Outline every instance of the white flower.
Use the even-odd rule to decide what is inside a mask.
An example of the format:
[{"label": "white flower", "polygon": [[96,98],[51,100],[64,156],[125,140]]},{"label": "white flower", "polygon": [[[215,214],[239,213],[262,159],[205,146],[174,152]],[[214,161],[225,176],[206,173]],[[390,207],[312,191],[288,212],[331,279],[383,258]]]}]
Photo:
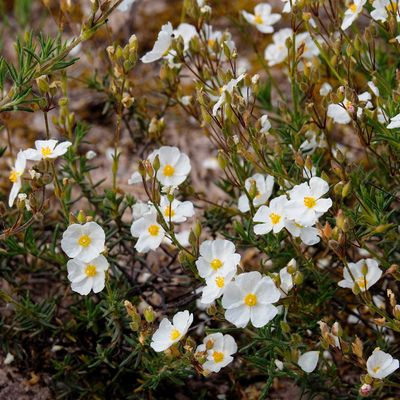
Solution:
[{"label": "white flower", "polygon": [[367,290],[379,280],[382,274],[382,272],[377,261],[373,259],[362,259],[355,263],[349,263],[348,268],[344,268],[343,273],[343,280],[337,283],[340,287],[353,289],[357,283],[357,285],[363,293]]},{"label": "white flower", "polygon": [[389,354],[383,351],[376,347],[372,354],[367,361],[367,368],[368,374],[372,377],[376,379],[383,379],[394,372],[399,368],[399,360],[394,358]]},{"label": "white flower", "polygon": [[310,32],[304,32],[297,35],[295,41],[296,39],[296,49],[297,49],[302,45],[304,45],[303,54],[302,52],[302,57],[307,59],[311,59],[315,56],[318,56],[320,52],[318,47],[317,46],[309,33]]},{"label": "white flower", "polygon": [[397,115],[393,117],[390,119],[390,123],[387,126],[388,129],[395,129],[400,128],[400,114],[397,114]]},{"label": "white flower", "polygon": [[87,295],[92,289],[95,294],[103,290],[105,286],[105,272],[109,266],[107,259],[102,255],[98,255],[97,257],[87,262],[75,258],[68,261],[67,266],[68,274],[68,278],[71,282],[71,286],[72,290],[82,295]]},{"label": "white flower", "polygon": [[398,0],[374,0],[372,4],[374,9],[371,13],[372,18],[375,20],[384,22],[388,20],[390,14],[395,14],[396,16],[397,22],[400,22],[399,9],[400,11],[400,5]]},{"label": "white flower", "polygon": [[144,63],[150,63],[160,59],[165,56],[169,49],[172,43],[174,37],[173,28],[170,22],[162,26],[152,50],[145,54],[140,60]]},{"label": "white flower", "polygon": [[294,258],[290,260],[287,266],[283,268],[279,271],[280,283],[281,297],[286,297],[290,291],[293,287],[294,286],[293,277],[288,271],[288,266],[289,266],[292,265],[296,266],[297,264]]},{"label": "white flower", "polygon": [[243,16],[249,24],[254,25],[260,32],[265,33],[272,33],[274,30],[272,26],[281,19],[281,14],[271,14],[272,9],[270,5],[265,3],[260,3],[255,6],[254,11],[254,15],[249,13],[245,11],[241,11]]},{"label": "white flower", "polygon": [[166,318],[163,319],[160,324],[159,327],[153,335],[152,340],[150,345],[156,352],[160,352],[166,350],[172,345],[180,341],[186,334],[189,328],[193,321],[193,314],[189,313],[190,312],[186,310],[176,313],[174,317],[172,323]]},{"label": "white flower", "polygon": [[10,364],[14,361],[14,357],[13,354],[12,354],[8,352],[3,362],[4,362],[5,365],[9,365]]},{"label": "white flower", "polygon": [[308,351],[310,352],[306,352],[300,356],[298,360],[298,364],[303,371],[307,373],[310,373],[314,371],[317,365],[319,357],[319,351]]},{"label": "white flower", "polygon": [[292,5],[295,5],[297,0],[280,0],[285,3],[282,11],[283,13],[287,13],[291,12],[291,9]]},{"label": "white flower", "polygon": [[23,152],[27,160],[31,160],[38,161],[42,159],[53,159],[66,153],[69,147],[72,143],[68,141],[63,142],[58,144],[58,140],[51,139],[47,140],[39,140],[35,141],[35,149],[28,149]]},{"label": "white flower", "polygon": [[286,220],[285,227],[290,233],[294,237],[300,237],[301,241],[305,244],[311,246],[320,242],[319,231],[318,229],[314,227],[304,226],[292,220]]},{"label": "white flower", "polygon": [[133,222],[131,228],[131,232],[132,236],[138,239],[135,245],[135,249],[139,252],[147,252],[150,250],[154,250],[158,248],[163,240],[165,235],[165,232],[161,225],[157,221],[157,213],[155,209],[152,210]]},{"label": "white flower", "polygon": [[[360,107],[356,107],[349,99],[344,99],[342,103],[336,104],[331,104],[328,106],[327,115],[334,120],[334,122],[341,124],[347,124],[351,122],[353,113],[354,114],[355,112],[358,118],[362,117],[363,109]],[[358,100],[366,103],[365,108],[372,108],[372,104],[370,103],[371,97],[370,93],[365,92],[357,96]]]},{"label": "white flower", "polygon": [[332,90],[332,86],[327,82],[325,82],[321,85],[319,93],[320,95],[320,96],[324,97],[328,95]]},{"label": "white flower", "polygon": [[90,160],[94,159],[97,155],[98,154],[94,151],[92,150],[88,150],[90,151],[87,151],[85,155],[86,159]]},{"label": "white flower", "polygon": [[284,366],[283,362],[278,359],[275,359],[274,362],[275,365],[278,371],[279,369],[280,371],[283,370]]},{"label": "white flower", "polygon": [[208,240],[202,243],[199,250],[200,256],[196,262],[196,266],[198,270],[200,277],[205,278],[205,279],[220,276],[226,276],[232,271],[236,272],[237,266],[240,261],[240,254],[235,253],[235,246],[231,241],[220,239]]},{"label": "white flower", "polygon": [[378,97],[380,96],[379,88],[377,87],[373,81],[369,81],[367,84],[370,89],[375,96]]},{"label": "white flower", "polygon": [[273,66],[282,63],[286,59],[288,54],[288,50],[286,46],[286,42],[288,38],[292,37],[293,33],[292,29],[288,28],[284,28],[277,32],[272,35],[273,43],[267,46],[265,50],[264,56],[267,61],[269,66]]},{"label": "white flower", "polygon": [[[253,204],[256,208],[265,203],[270,197],[272,193],[274,185],[274,178],[269,175],[263,175],[258,173],[245,180],[245,187],[248,192],[255,183],[256,190],[256,194],[253,200]],[[238,203],[238,207],[241,212],[246,212],[250,210],[249,200],[246,194],[242,194],[239,198]]]},{"label": "white flower", "polygon": [[282,195],[270,201],[269,206],[261,206],[253,217],[253,221],[260,223],[254,226],[254,231],[256,235],[266,234],[272,231],[276,233],[280,232],[284,228],[285,224],[285,212],[287,201],[286,195]]},{"label": "white flower", "polygon": [[84,224],[71,224],[63,234],[61,242],[61,247],[68,257],[78,259],[82,261],[87,262],[95,258],[104,250],[105,240],[105,234],[103,229],[95,222],[91,221]]},{"label": "white flower", "polygon": [[156,175],[157,180],[164,186],[177,186],[184,182],[191,170],[191,164],[188,156],[180,151],[177,147],[164,146],[154,151],[148,158],[151,163],[153,163],[156,156],[158,155],[160,163],[160,167]]},{"label": "white flower", "polygon": [[182,37],[184,44],[184,50],[186,51],[188,50],[191,39],[198,35],[195,26],[192,25],[187,23],[181,23],[174,31],[174,36],[177,37]]},{"label": "white flower", "polygon": [[312,130],[308,130],[305,134],[306,140],[300,145],[299,150],[304,154],[310,154],[314,153],[317,148],[322,148],[326,146],[325,140],[324,139],[322,135],[318,137],[316,132]]},{"label": "white flower", "polygon": [[206,361],[203,365],[203,369],[212,372],[219,372],[221,368],[226,366],[233,361],[232,355],[237,352],[237,345],[233,337],[228,334],[224,335],[219,332],[207,336],[203,339],[203,343],[197,347],[196,352],[206,352]]},{"label": "white flower", "polygon": [[253,272],[243,273],[237,276],[234,281],[230,282],[226,287],[222,299],[222,306],[226,309],[225,314],[225,318],[237,327],[244,328],[251,321],[254,327],[259,328],[264,326],[274,318],[278,314],[278,309],[272,304],[278,301],[280,297],[280,292],[270,277],[264,277],[257,271],[251,271]]},{"label": "white flower", "polygon": [[182,202],[176,199],[173,199],[172,202],[169,201],[167,196],[162,196],[160,202],[160,209],[163,214],[165,220],[168,222],[170,221],[174,223],[178,223],[183,222],[194,215],[194,209],[193,205],[190,201],[186,201]]},{"label": "white flower", "polygon": [[271,127],[271,124],[269,120],[268,115],[263,115],[259,120],[261,128],[260,131],[261,134],[267,134],[269,131]]},{"label": "white flower", "polygon": [[240,76],[234,79],[232,79],[225,85],[220,88],[220,95],[218,99],[213,108],[212,112],[215,117],[217,113],[223,104],[225,104],[226,98],[226,94],[232,94],[234,89],[237,87],[238,83],[242,81],[245,76],[245,74],[241,74]]},{"label": "white flower", "polygon": [[329,191],[329,186],[327,182],[318,177],[312,177],[308,183],[304,183],[297,185],[288,192],[290,197],[290,199],[287,204],[286,209],[287,218],[295,220],[298,224],[306,226],[312,226],[320,216],[324,214],[332,205],[332,200],[330,199],[320,198]]},{"label": "white flower", "polygon": [[9,175],[9,179],[12,183],[12,187],[9,195],[9,199],[8,203],[9,207],[12,207],[16,197],[20,190],[22,185],[21,177],[25,170],[26,164],[26,159],[23,151],[21,149],[17,156],[14,167],[12,169]]},{"label": "white flower", "polygon": [[133,220],[136,220],[142,217],[146,214],[150,212],[152,210],[152,206],[146,203],[139,201],[132,206],[132,216]]},{"label": "white flower", "polygon": [[367,0],[354,0],[354,2],[350,3],[344,15],[344,18],[341,27],[342,30],[345,30],[349,28],[362,11],[365,4]]},{"label": "white flower", "polygon": [[206,278],[206,286],[203,288],[202,293],[201,303],[205,304],[209,304],[219,298],[223,293],[226,287],[226,285],[230,283],[236,274],[236,269],[234,269],[225,274],[213,274]]}]

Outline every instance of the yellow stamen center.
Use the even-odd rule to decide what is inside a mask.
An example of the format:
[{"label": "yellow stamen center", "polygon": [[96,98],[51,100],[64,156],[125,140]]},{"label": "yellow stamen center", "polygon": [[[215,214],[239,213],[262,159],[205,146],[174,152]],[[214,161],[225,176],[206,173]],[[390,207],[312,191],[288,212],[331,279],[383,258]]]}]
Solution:
[{"label": "yellow stamen center", "polygon": [[300,228],[300,229],[304,227],[304,226],[296,222],[295,221],[294,225],[299,228]]},{"label": "yellow stamen center", "polygon": [[360,289],[364,289],[365,290],[368,284],[368,282],[364,276],[362,277],[361,277],[356,280],[357,284],[358,285]]},{"label": "yellow stamen center", "polygon": [[217,286],[220,288],[224,287],[224,278],[220,276],[218,276],[215,280]]},{"label": "yellow stamen center", "polygon": [[223,264],[221,260],[217,258],[216,258],[212,260],[210,264],[211,268],[216,271],[217,270],[222,267]]},{"label": "yellow stamen center", "polygon": [[224,358],[224,354],[223,353],[218,351],[214,351],[213,354],[213,358],[216,363],[222,362]]},{"label": "yellow stamen center", "polygon": [[12,183],[16,183],[17,182],[19,177],[22,174],[14,170],[13,170],[10,172],[9,179]]},{"label": "yellow stamen center", "polygon": [[357,5],[354,3],[352,3],[348,8],[350,9],[352,13],[356,13],[357,9]]},{"label": "yellow stamen center", "polygon": [[83,247],[87,247],[89,246],[91,242],[91,238],[87,235],[85,234],[81,236],[78,241],[79,245]]},{"label": "yellow stamen center", "polygon": [[250,293],[245,296],[244,301],[247,306],[252,307],[256,305],[257,303],[257,298],[255,294]]},{"label": "yellow stamen center", "polygon": [[165,216],[169,218],[175,216],[175,211],[170,207],[172,206],[167,206],[164,211]]},{"label": "yellow stamen center", "polygon": [[163,170],[163,174],[168,177],[170,177],[174,174],[175,170],[171,165],[167,164],[164,168]]},{"label": "yellow stamen center", "polygon": [[214,47],[216,41],[214,40],[216,39],[210,39],[212,38],[208,39],[208,46],[210,47]]},{"label": "yellow stamen center", "polygon": [[372,369],[374,373],[380,372],[379,371],[381,368],[381,366],[375,366],[377,367],[373,367]]},{"label": "yellow stamen center", "polygon": [[174,327],[171,331],[170,335],[170,339],[173,341],[177,339],[181,336],[181,334],[179,330],[175,328]]},{"label": "yellow stamen center", "polygon": [[261,15],[256,14],[255,17],[254,22],[257,24],[263,24],[263,22],[264,22],[262,17],[261,16]]},{"label": "yellow stamen center", "polygon": [[52,150],[50,147],[46,146],[46,147],[41,148],[41,153],[44,158],[45,158],[51,155],[53,151]]},{"label": "yellow stamen center", "polygon": [[149,226],[148,231],[151,236],[158,236],[160,227],[157,225],[154,224]]},{"label": "yellow stamen center", "polygon": [[388,12],[397,12],[398,8],[397,0],[393,0],[395,1],[391,1],[390,4],[387,5],[386,8]]},{"label": "yellow stamen center", "polygon": [[313,197],[304,197],[304,205],[309,208],[311,209],[312,208],[316,206],[316,199]]},{"label": "yellow stamen center", "polygon": [[90,264],[86,266],[85,273],[87,277],[94,277],[96,274],[97,273],[96,266],[92,264]]},{"label": "yellow stamen center", "polygon": [[281,220],[281,216],[275,213],[271,213],[269,216],[269,218],[270,218],[273,225],[278,224],[280,221]]}]

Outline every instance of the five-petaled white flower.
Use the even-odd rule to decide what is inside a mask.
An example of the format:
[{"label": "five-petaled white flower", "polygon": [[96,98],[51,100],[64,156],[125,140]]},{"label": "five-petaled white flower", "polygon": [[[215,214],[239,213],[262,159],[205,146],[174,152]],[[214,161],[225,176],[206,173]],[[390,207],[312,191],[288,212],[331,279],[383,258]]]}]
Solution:
[{"label": "five-petaled white flower", "polygon": [[51,139],[47,140],[39,140],[35,141],[35,149],[28,149],[23,152],[27,160],[38,161],[42,159],[53,159],[66,153],[68,149],[72,143],[68,141],[63,142],[58,144],[58,140]]},{"label": "five-petaled white flower", "polygon": [[318,177],[312,177],[308,183],[304,183],[297,185],[289,191],[290,200],[288,202],[286,206],[286,213],[288,218],[295,220],[298,224],[306,226],[312,226],[317,220],[324,213],[332,206],[332,200],[330,199],[320,198],[329,191],[329,186],[327,182]]},{"label": "five-petaled white flower", "polygon": [[357,283],[357,285],[362,292],[366,291],[380,279],[382,272],[377,261],[373,259],[362,259],[355,263],[349,263],[348,268],[344,268],[343,273],[343,280],[339,281],[338,283],[339,287],[355,289]]},{"label": "five-petaled white flower", "polygon": [[304,226],[298,223],[293,220],[285,220],[285,227],[290,233],[294,237],[300,237],[301,241],[305,244],[311,246],[320,242],[319,231],[317,228],[309,226]]},{"label": "five-petaled white flower", "polygon": [[233,361],[232,355],[237,352],[237,345],[233,337],[228,334],[224,335],[219,332],[207,336],[203,339],[203,343],[197,347],[196,352],[206,352],[206,360],[203,365],[203,369],[207,371],[214,372],[219,372],[222,368],[226,366]]},{"label": "five-petaled white flower", "polygon": [[286,45],[287,39],[291,37],[293,33],[292,29],[288,28],[284,28],[277,32],[272,35],[273,43],[267,46],[265,50],[264,56],[267,61],[269,66],[273,66],[282,63],[287,58],[288,54],[288,49]]},{"label": "five-petaled white flower", "polygon": [[230,283],[236,274],[236,270],[232,270],[224,274],[225,273],[217,274],[213,274],[206,279],[206,285],[202,291],[201,303],[206,304],[210,304],[221,296],[224,292],[226,285]]},{"label": "five-petaled white flower", "polygon": [[155,209],[152,209],[151,211],[145,214],[140,218],[134,221],[131,226],[131,232],[132,236],[138,239],[135,245],[135,249],[139,252],[146,252],[157,249],[159,247],[165,236],[165,232],[163,228],[157,221],[157,213]]},{"label": "five-petaled white flower", "polygon": [[[269,175],[263,175],[259,173],[255,173],[252,177],[245,179],[245,189],[249,192],[253,185],[255,185],[256,193],[253,199],[253,206],[257,208],[261,205],[266,203],[266,202],[270,197],[272,193],[274,185],[274,178]],[[241,212],[246,212],[250,210],[250,206],[248,197],[246,194],[242,194],[239,198],[238,203],[238,207]]]},{"label": "five-petaled white flower", "polygon": [[75,258],[69,260],[67,264],[68,278],[71,282],[71,286],[72,290],[82,295],[87,295],[92,289],[95,294],[103,290],[105,286],[105,272],[109,266],[107,259],[102,255],[98,255],[97,257],[87,262]]},{"label": "five-petaled white flower", "polygon": [[248,23],[255,26],[260,32],[265,33],[272,33],[274,30],[272,26],[281,19],[281,15],[272,13],[271,14],[272,8],[269,4],[265,3],[260,3],[255,6],[254,10],[254,14],[249,13],[245,11],[242,11],[242,15]]},{"label": "five-petaled white flower", "polygon": [[300,356],[298,360],[298,364],[303,371],[307,373],[310,373],[314,371],[317,365],[319,357],[319,351],[308,351],[301,355]]},{"label": "five-petaled white flower", "polygon": [[89,262],[95,258],[104,250],[105,240],[105,234],[100,225],[92,221],[84,224],[71,224],[63,234],[61,242],[61,247],[68,257],[77,259],[85,262]]},{"label": "five-petaled white flower", "polygon": [[184,201],[182,202],[176,199],[174,199],[170,202],[167,196],[162,196],[160,202],[160,209],[162,213],[164,218],[167,222],[172,221],[170,222],[176,223],[185,222],[186,220],[194,215],[194,209],[193,204],[189,201]]},{"label": "five-petaled white flower", "polygon": [[272,231],[276,233],[280,232],[284,228],[285,224],[285,215],[286,205],[288,201],[286,195],[282,195],[275,198],[270,201],[269,206],[261,206],[253,217],[253,221],[257,223],[254,227],[254,231],[256,235],[266,234]]},{"label": "five-petaled white flower", "polygon": [[153,335],[152,340],[150,345],[156,352],[160,352],[166,350],[172,345],[180,341],[186,334],[189,328],[193,321],[193,314],[189,313],[190,312],[186,310],[176,313],[173,318],[172,323],[166,318],[163,319],[160,324],[159,327]]},{"label": "five-petaled white flower", "polygon": [[379,379],[383,379],[394,372],[399,368],[399,360],[394,358],[389,354],[383,351],[376,347],[372,354],[367,361],[367,369],[368,373],[372,378]]},{"label": "five-petaled white flower", "polygon": [[160,59],[166,55],[172,43],[174,36],[172,24],[169,22],[163,25],[159,33],[156,41],[154,45],[152,50],[146,53],[140,60],[144,63],[150,63]]},{"label": "five-petaled white flower", "polygon": [[239,253],[235,253],[235,246],[231,241],[220,239],[208,240],[202,243],[199,250],[200,256],[196,262],[196,266],[198,270],[200,277],[207,279],[208,278],[222,276],[227,276],[232,271],[236,272],[241,257]]},{"label": "five-petaled white flower", "polygon": [[354,2],[350,3],[344,15],[344,18],[341,27],[342,30],[345,30],[349,28],[358,17],[361,12],[362,12],[363,8],[363,7],[366,3],[367,0],[354,0]]},{"label": "five-petaled white flower", "polygon": [[9,195],[9,199],[8,204],[11,208],[21,188],[22,184],[21,177],[25,170],[26,164],[26,159],[23,151],[21,149],[17,156],[14,167],[12,169],[9,175],[9,179],[13,184]]},{"label": "five-petaled white flower", "polygon": [[383,22],[387,21],[391,14],[396,16],[397,22],[400,22],[400,17],[399,13],[400,7],[400,0],[374,0],[372,4],[374,9],[371,13],[372,19]]},{"label": "five-petaled white flower", "polygon": [[244,328],[251,321],[254,327],[259,328],[264,326],[274,318],[278,314],[278,309],[272,304],[279,300],[280,296],[280,292],[270,277],[263,276],[257,271],[251,271],[253,272],[243,273],[237,276],[234,281],[230,282],[226,287],[222,299],[222,305],[225,310],[225,318],[237,327]]},{"label": "five-petaled white flower", "polygon": [[184,182],[191,170],[191,165],[189,157],[184,153],[182,153],[177,147],[164,146],[152,152],[148,158],[152,164],[158,154],[160,165],[156,175],[157,180],[163,185],[168,187],[177,186]]}]

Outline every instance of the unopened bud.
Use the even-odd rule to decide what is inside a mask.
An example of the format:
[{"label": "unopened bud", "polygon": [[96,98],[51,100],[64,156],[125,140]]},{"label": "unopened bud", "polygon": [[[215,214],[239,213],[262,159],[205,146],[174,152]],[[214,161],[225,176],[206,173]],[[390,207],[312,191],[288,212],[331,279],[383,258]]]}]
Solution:
[{"label": "unopened bud", "polygon": [[150,323],[154,322],[155,318],[155,314],[153,308],[150,306],[149,306],[145,308],[143,312],[144,317],[147,322]]}]

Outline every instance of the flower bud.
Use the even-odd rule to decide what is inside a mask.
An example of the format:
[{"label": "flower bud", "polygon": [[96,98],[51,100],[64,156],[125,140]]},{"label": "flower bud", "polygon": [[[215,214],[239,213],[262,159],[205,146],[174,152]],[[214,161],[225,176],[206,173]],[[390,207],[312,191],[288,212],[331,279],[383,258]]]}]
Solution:
[{"label": "flower bud", "polygon": [[149,306],[145,308],[143,312],[144,317],[147,322],[150,323],[154,322],[155,318],[155,314],[153,308],[150,306]]}]

